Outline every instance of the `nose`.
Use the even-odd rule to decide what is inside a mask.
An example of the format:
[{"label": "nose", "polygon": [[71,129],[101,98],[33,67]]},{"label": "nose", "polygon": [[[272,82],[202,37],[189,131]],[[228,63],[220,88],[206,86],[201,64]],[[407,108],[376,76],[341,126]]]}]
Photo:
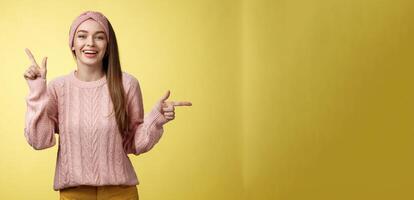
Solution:
[{"label": "nose", "polygon": [[91,37],[88,37],[86,44],[86,45],[91,46],[95,45],[94,44],[94,41],[93,36],[89,36]]}]

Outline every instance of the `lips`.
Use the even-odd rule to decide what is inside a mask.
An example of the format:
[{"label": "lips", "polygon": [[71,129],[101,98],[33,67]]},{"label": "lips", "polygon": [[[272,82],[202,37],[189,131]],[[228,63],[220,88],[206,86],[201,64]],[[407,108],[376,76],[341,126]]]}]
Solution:
[{"label": "lips", "polygon": [[91,58],[96,57],[96,56],[98,52],[99,51],[93,50],[85,49],[87,50],[82,50],[82,53],[86,56],[84,57]]}]

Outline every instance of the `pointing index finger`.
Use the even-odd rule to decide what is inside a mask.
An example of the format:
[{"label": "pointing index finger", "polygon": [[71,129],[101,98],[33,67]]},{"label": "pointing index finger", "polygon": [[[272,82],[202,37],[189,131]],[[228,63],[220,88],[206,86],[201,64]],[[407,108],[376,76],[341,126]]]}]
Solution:
[{"label": "pointing index finger", "polygon": [[38,64],[36,62],[34,57],[31,52],[28,48],[25,48],[25,51],[29,58],[32,64],[38,66]]},{"label": "pointing index finger", "polygon": [[192,106],[192,103],[191,102],[183,101],[179,102],[175,101],[173,102],[173,106]]}]

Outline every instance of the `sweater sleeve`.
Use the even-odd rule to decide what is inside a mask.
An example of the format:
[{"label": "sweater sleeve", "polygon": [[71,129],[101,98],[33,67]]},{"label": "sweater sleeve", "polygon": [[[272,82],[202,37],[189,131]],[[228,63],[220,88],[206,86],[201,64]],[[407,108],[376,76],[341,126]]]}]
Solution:
[{"label": "sweater sleeve", "polygon": [[52,83],[47,84],[46,79],[38,78],[34,80],[27,80],[29,87],[29,93],[26,99],[27,109],[25,117],[25,123],[24,134],[26,139],[30,146],[32,146],[36,150],[46,149],[55,145],[56,141],[54,133],[58,133],[58,116],[57,100],[55,91]]},{"label": "sweater sleeve", "polygon": [[131,154],[138,155],[147,152],[153,148],[153,147],[159,140],[163,134],[164,131],[163,126],[166,122],[165,117],[154,107],[144,118],[144,111],[143,104],[142,95],[139,83],[137,79],[132,79],[130,84],[129,90],[126,95],[128,99],[127,107],[127,111],[129,120],[129,125],[128,130],[124,139],[124,148],[127,154]]}]

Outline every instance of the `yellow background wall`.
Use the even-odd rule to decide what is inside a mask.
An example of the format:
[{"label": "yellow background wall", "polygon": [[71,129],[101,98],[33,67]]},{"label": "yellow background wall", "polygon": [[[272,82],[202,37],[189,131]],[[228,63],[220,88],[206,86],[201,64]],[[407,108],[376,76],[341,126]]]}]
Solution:
[{"label": "yellow background wall", "polygon": [[165,135],[151,152],[138,156],[130,156],[141,183],[138,188],[141,199],[221,199],[225,200],[300,199],[413,199],[414,195],[410,191],[413,185],[413,138],[414,96],[412,91],[414,68],[409,55],[413,53],[413,2],[401,0],[370,0],[360,1],[296,0],[192,1],[188,0],[168,1],[56,1],[0,1],[1,25],[0,48],[1,71],[0,76],[1,109],[0,132],[0,199],[57,199],[59,194],[52,189],[57,147],[35,152],[26,142],[23,132],[26,106],[24,100],[28,90],[22,75],[29,64],[24,48],[30,48],[39,62],[43,56],[48,56],[48,79],[63,75],[76,68],[67,45],[69,27],[73,19],[84,10],[99,10],[110,19],[117,35],[123,69],[140,79],[144,97],[144,107],[147,112],[167,89],[171,90],[171,100],[187,100],[193,102],[193,107],[176,108],[176,119],[165,126]]},{"label": "yellow background wall", "polygon": [[242,60],[243,72],[242,78],[243,148],[243,178],[245,185],[246,199],[317,200],[384,199],[414,199],[412,191],[414,184],[414,124],[414,70],[413,66],[414,22],[413,1],[361,0],[293,0],[255,1],[243,2]]}]

